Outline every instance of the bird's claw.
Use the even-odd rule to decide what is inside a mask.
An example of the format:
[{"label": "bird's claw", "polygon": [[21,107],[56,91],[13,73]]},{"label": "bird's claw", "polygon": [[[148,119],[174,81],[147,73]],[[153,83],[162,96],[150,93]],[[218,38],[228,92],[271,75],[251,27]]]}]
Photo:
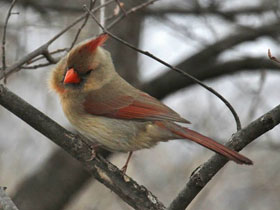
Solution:
[{"label": "bird's claw", "polygon": [[85,161],[89,161],[88,162],[93,160],[96,156],[96,153],[94,149],[93,151],[92,149],[90,158]]},{"label": "bird's claw", "polygon": [[128,166],[126,163],[121,169],[122,173],[125,174]]},{"label": "bird's claw", "polygon": [[89,159],[85,161],[92,161],[94,159],[96,159],[94,158],[98,155],[97,154],[96,150],[99,145],[95,145],[91,146],[91,155]]}]

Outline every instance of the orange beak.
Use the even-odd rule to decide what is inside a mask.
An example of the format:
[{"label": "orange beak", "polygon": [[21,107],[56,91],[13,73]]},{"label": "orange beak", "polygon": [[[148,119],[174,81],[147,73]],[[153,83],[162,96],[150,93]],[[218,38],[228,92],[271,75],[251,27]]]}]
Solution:
[{"label": "orange beak", "polygon": [[73,83],[75,84],[80,83],[81,80],[77,72],[72,68],[68,70],[67,70],[66,74],[64,78],[64,84],[68,84]]}]

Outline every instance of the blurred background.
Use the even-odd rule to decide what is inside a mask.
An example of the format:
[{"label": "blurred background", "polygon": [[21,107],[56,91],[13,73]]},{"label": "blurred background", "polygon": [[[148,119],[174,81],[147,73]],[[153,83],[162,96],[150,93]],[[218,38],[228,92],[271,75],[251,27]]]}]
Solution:
[{"label": "blurred background", "polygon": [[[280,87],[280,67],[267,58],[267,50],[271,49],[273,55],[280,58],[280,0],[227,1],[217,0],[160,0],[140,11],[129,15],[111,29],[113,33],[144,50],[148,51],[167,62],[178,67],[200,79],[223,95],[234,107],[239,115],[244,126],[280,103],[279,91]],[[8,192],[21,210],[105,210],[132,209],[112,192],[89,176],[76,161],[46,138],[0,106],[0,184],[9,188]],[[111,52],[118,72],[131,83],[161,100],[191,122],[191,128],[224,143],[236,130],[235,121],[226,106],[218,99],[206,90],[149,58],[136,52],[113,40],[109,40],[104,47]],[[280,179],[280,151],[279,134],[280,130],[278,126],[249,145],[241,152],[254,161],[254,166],[241,166],[231,162],[222,169],[192,203],[189,209],[255,209],[279,209]],[[162,143],[151,149],[135,152],[128,168],[127,174],[153,192],[165,205],[169,204],[182,188],[193,170],[209,158],[213,153],[195,144],[179,140],[166,143]],[[7,30],[6,58],[8,66],[46,42],[84,12],[83,7],[89,1],[81,0],[18,0],[11,16]],[[47,80],[53,65],[33,69],[32,66],[47,61],[41,60],[35,64],[31,64],[8,78],[7,87],[31,104],[68,129],[73,130],[63,115],[57,96],[48,89]],[[65,34],[51,45],[50,51],[65,48],[70,46],[81,23]],[[80,35],[78,41],[97,35],[99,30],[93,20],[90,19]],[[2,34],[5,19],[11,0],[0,0],[0,33]],[[105,12],[108,22],[113,21],[122,11],[114,16],[118,7],[115,0],[106,7]],[[125,162],[127,154],[112,154],[109,159],[120,168]],[[143,0],[121,0],[127,10],[146,1]],[[59,58],[66,53],[62,52],[53,56]]]}]

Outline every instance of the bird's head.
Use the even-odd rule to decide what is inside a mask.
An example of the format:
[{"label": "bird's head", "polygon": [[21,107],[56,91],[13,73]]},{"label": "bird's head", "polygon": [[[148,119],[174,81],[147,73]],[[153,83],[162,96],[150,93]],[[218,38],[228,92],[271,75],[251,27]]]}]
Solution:
[{"label": "bird's head", "polygon": [[100,46],[107,40],[108,36],[107,34],[104,34],[94,39],[88,40],[81,43],[74,47],[56,66],[52,72],[50,83],[51,88],[60,94],[67,92],[73,92],[88,91],[100,88],[105,84],[112,78],[115,73],[114,67],[112,63],[110,53]]}]

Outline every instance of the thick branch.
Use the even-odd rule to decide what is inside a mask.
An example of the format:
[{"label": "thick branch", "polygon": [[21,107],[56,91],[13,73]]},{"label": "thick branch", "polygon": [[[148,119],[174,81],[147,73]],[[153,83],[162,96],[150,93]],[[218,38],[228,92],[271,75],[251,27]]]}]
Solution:
[{"label": "thick branch", "polygon": [[18,210],[18,208],[16,206],[7,194],[6,195],[5,189],[4,187],[0,187],[0,210]]},{"label": "thick branch", "polygon": [[[192,174],[189,180],[184,188],[170,205],[169,210],[184,210],[204,187],[214,176],[228,161],[227,159],[217,154],[215,154],[196,171]],[[248,126],[234,134],[226,145],[227,146],[235,150],[239,151],[254,140],[265,133],[273,128],[280,123],[280,105],[279,105],[273,109],[248,125]]]},{"label": "thick branch", "polygon": [[[280,71],[279,66],[273,62],[269,60],[262,57],[258,57],[254,58],[246,58],[239,60],[235,60],[229,61],[222,63],[217,63],[213,62],[202,66],[192,65],[187,65],[187,62],[182,62],[179,66],[180,68],[185,69],[192,75],[200,80],[215,79],[215,78],[231,74],[237,73],[241,71],[254,71],[262,69],[267,70],[271,70]],[[153,80],[142,85],[141,89],[142,89],[157,98],[161,99],[174,92],[178,90],[189,86],[195,84],[193,81],[187,79],[182,77],[175,72],[168,72],[159,76]]]},{"label": "thick branch", "polygon": [[278,8],[273,5],[269,4],[265,5],[262,5],[250,6],[239,8],[230,8],[226,10],[222,10],[216,7],[194,7],[192,8],[176,7],[158,8],[148,9],[143,12],[147,15],[155,16],[172,15],[217,15],[231,19],[234,18],[239,15],[249,15],[247,14],[253,15],[251,14],[259,15],[263,13],[271,11],[274,11]]},{"label": "thick branch", "polygon": [[66,151],[82,163],[86,170],[98,180],[114,192],[135,209],[148,210],[162,210],[166,208],[160,203],[156,197],[143,186],[138,185],[136,182],[129,177],[125,175],[116,167],[99,156],[90,161],[88,161],[92,154],[91,149],[79,136],[73,134],[62,127],[26,102],[11,92],[1,84],[0,87],[0,104],[26,122],[35,129],[47,137]]},{"label": "thick branch", "polygon": [[[262,36],[277,36],[280,32],[278,29],[280,26],[280,22],[276,22],[271,24],[259,27],[252,30],[244,30],[237,33],[229,36],[219,41],[218,41],[195,54],[185,60],[177,65],[178,68],[183,69],[190,74],[199,79],[201,79],[195,75],[197,74],[201,74],[201,72],[205,73],[205,69],[208,69],[208,66],[213,66],[215,63],[217,57],[223,52],[241,43],[248,41],[252,41]],[[166,92],[173,92],[182,88],[185,87],[185,83],[193,83],[180,75],[170,71],[167,72],[159,77],[154,79],[147,84],[142,87],[146,91],[150,85],[148,84],[152,84],[154,92],[150,90],[150,94],[158,98],[163,98]],[[162,83],[164,80],[173,81],[173,82],[167,85]]]}]

